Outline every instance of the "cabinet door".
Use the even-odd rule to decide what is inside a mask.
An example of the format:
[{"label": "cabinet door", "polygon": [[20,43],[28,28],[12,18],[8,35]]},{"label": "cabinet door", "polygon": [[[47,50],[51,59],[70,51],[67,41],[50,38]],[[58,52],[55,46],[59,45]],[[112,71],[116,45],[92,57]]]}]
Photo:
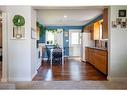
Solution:
[{"label": "cabinet door", "polygon": [[93,39],[95,40],[99,40],[100,38],[100,24],[101,23],[97,22],[93,24],[95,25],[94,26]]},{"label": "cabinet door", "polygon": [[94,24],[91,25],[91,31],[90,29],[91,35],[91,40],[94,40]]},{"label": "cabinet door", "polygon": [[83,32],[89,32],[87,33],[91,32],[91,25],[87,26],[83,28]]},{"label": "cabinet door", "polygon": [[94,64],[95,59],[94,61],[95,57],[94,59],[95,56],[94,53],[94,49],[89,49],[89,61],[93,66]]},{"label": "cabinet door", "polygon": [[95,56],[96,60],[95,63],[95,67],[102,72],[102,73],[107,74],[107,57],[106,52],[102,51],[96,51]]},{"label": "cabinet door", "polygon": [[88,63],[89,61],[89,48],[85,48],[85,59]]},{"label": "cabinet door", "polygon": [[103,11],[103,20],[102,33],[102,38],[104,39],[108,39],[108,8],[105,8]]}]

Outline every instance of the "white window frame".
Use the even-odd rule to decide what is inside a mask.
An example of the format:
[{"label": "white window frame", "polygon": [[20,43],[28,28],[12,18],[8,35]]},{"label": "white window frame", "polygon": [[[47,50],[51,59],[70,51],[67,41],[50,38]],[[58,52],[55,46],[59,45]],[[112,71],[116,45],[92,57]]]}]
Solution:
[{"label": "white window frame", "polygon": [[[48,38],[48,34],[47,33],[48,33],[48,30],[46,30],[46,40],[45,40],[45,44],[47,44],[48,39],[47,38]],[[52,44],[48,44],[48,45],[52,45]],[[54,39],[55,40],[55,39]],[[53,43],[54,44],[54,43]]]}]

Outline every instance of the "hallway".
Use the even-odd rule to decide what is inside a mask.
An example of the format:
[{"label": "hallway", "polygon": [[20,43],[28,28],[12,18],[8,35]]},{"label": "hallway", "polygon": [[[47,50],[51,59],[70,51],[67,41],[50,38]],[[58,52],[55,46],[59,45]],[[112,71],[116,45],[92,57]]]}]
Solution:
[{"label": "hallway", "polygon": [[80,60],[76,59],[69,59],[65,61],[64,69],[62,69],[62,66],[58,64],[54,64],[51,70],[50,66],[51,65],[45,62],[43,62],[41,67],[38,70],[38,74],[34,77],[33,81],[66,81],[64,80],[69,81],[74,81],[89,80],[107,80],[105,75],[103,74],[92,66],[92,65],[88,63],[80,62]]}]

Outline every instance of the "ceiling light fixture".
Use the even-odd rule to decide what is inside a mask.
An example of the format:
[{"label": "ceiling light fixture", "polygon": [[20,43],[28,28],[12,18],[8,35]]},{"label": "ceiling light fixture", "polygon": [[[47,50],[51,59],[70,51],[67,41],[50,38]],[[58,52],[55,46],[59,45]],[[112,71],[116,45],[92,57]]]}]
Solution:
[{"label": "ceiling light fixture", "polygon": [[64,15],[64,18],[67,18],[67,15]]}]

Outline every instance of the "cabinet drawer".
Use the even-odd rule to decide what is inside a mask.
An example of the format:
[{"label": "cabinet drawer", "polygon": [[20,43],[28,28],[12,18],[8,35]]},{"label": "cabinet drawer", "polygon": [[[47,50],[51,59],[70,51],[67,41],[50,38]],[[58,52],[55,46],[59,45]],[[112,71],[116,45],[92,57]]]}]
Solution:
[{"label": "cabinet drawer", "polygon": [[94,52],[95,53],[96,53],[103,56],[107,56],[107,51],[99,50],[95,49]]}]

